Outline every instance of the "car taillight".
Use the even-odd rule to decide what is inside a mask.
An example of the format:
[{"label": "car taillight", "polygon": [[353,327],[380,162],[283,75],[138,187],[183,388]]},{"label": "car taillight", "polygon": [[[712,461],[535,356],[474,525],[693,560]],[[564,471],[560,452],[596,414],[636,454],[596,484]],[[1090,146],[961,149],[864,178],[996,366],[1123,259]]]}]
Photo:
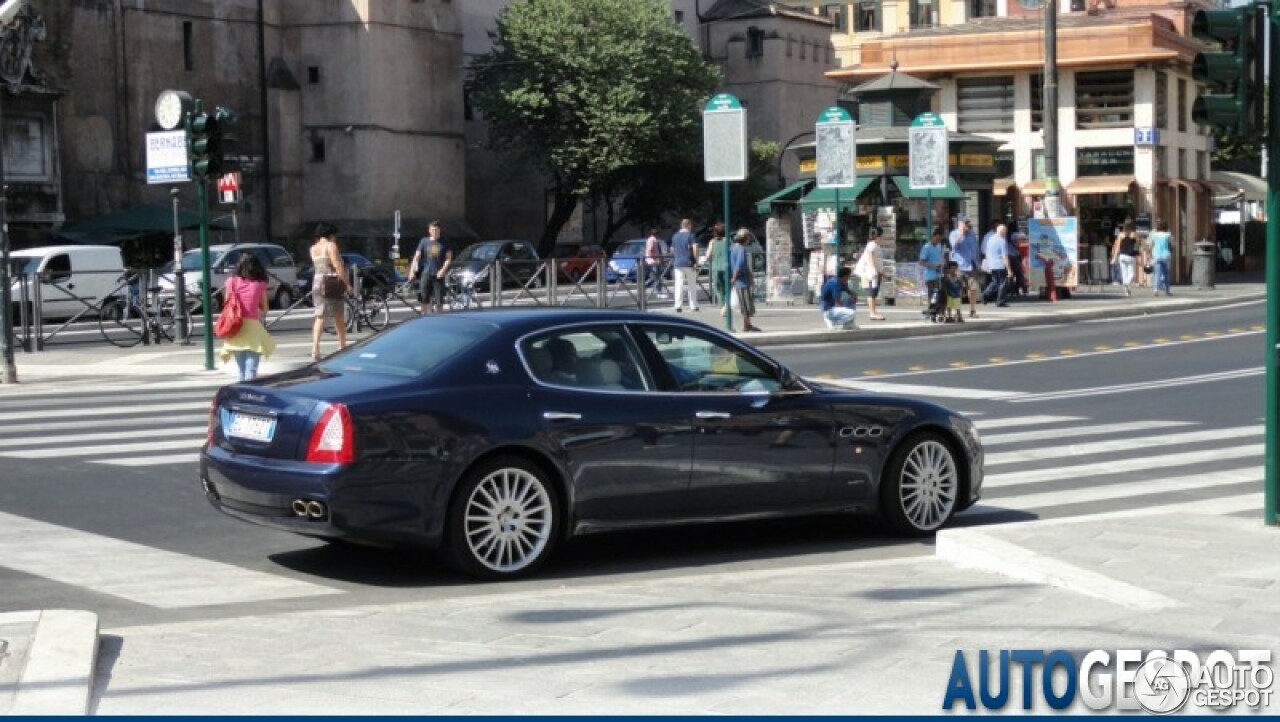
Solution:
[{"label": "car taillight", "polygon": [[211,448],[214,444],[214,429],[218,416],[218,400],[216,394],[210,405],[208,413],[208,420],[206,442],[206,448]]},{"label": "car taillight", "polygon": [[306,452],[305,461],[312,463],[351,463],[354,459],[353,436],[353,426],[350,414],[346,406],[341,404],[328,404],[313,430]]}]

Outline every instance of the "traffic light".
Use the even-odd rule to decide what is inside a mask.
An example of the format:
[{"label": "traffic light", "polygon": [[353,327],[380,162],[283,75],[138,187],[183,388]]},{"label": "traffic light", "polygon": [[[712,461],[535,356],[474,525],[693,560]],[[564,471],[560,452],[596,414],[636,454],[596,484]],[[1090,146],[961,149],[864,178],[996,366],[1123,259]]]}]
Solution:
[{"label": "traffic light", "polygon": [[218,174],[221,164],[221,135],[217,118],[202,112],[189,114],[187,123],[188,156],[192,176],[202,180]]},{"label": "traffic light", "polygon": [[1215,126],[1229,133],[1240,135],[1250,135],[1263,129],[1263,102],[1261,90],[1264,79],[1262,46],[1263,27],[1266,17],[1255,5],[1221,10],[1199,10],[1194,16],[1191,29],[1195,38],[1220,43],[1223,50],[1198,53],[1192,63],[1192,77],[1208,86],[1209,91],[1196,98],[1192,107],[1192,118],[1198,124]]}]

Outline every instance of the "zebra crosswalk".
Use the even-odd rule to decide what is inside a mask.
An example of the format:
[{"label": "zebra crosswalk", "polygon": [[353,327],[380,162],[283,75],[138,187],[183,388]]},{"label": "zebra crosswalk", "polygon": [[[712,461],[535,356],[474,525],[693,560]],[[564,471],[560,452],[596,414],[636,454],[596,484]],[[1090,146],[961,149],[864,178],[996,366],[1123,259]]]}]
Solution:
[{"label": "zebra crosswalk", "polygon": [[142,467],[196,462],[207,430],[207,414],[213,391],[226,382],[225,378],[197,377],[188,379],[158,381],[151,383],[115,383],[81,387],[24,390],[0,396],[0,458],[32,460],[53,459],[117,466]]}]

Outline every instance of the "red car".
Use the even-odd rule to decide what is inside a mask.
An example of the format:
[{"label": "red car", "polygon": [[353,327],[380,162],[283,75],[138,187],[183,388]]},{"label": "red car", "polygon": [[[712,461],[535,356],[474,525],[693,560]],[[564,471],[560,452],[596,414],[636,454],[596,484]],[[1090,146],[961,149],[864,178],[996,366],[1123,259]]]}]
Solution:
[{"label": "red car", "polygon": [[590,277],[597,268],[607,259],[607,255],[601,247],[596,245],[564,245],[556,247],[553,251],[553,257],[557,259],[557,268],[559,279],[575,282]]}]

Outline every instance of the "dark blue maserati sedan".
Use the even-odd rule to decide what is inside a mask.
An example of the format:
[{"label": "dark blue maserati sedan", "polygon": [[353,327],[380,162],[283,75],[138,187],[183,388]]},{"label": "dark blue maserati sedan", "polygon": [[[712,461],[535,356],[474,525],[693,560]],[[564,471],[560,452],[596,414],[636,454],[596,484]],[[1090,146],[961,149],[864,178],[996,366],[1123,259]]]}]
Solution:
[{"label": "dark blue maserati sedan", "polygon": [[925,401],[851,392],[801,378],[748,345],[697,321],[633,312],[561,309],[479,311],[430,316],[407,322],[304,369],[222,388],[213,401],[199,473],[207,498],[218,509],[239,519],[311,537],[437,547],[452,567],[479,578],[504,579],[531,573],[568,537],[635,527],[832,512],[875,512],[905,535],[931,534],[980,497],[983,453],[978,433],[965,417]]}]

